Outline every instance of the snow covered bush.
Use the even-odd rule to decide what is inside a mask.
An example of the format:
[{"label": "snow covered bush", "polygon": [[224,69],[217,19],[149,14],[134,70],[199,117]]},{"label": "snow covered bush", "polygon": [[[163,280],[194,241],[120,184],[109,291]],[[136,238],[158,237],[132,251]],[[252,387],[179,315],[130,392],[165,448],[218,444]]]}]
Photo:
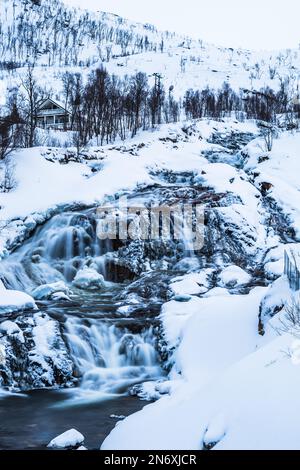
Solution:
[{"label": "snow covered bush", "polygon": [[289,302],[284,305],[284,310],[283,314],[279,317],[279,324],[278,331],[281,333],[289,333],[295,336],[300,339],[300,295],[294,295]]},{"label": "snow covered bush", "polygon": [[7,193],[15,189],[17,184],[15,176],[15,166],[11,159],[8,157],[6,157],[2,171],[2,175],[0,178],[0,192]]}]

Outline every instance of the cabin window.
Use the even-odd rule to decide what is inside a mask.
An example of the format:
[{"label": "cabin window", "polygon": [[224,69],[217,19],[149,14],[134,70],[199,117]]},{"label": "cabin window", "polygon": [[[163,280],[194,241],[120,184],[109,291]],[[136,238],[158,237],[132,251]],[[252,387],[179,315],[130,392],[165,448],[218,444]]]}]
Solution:
[{"label": "cabin window", "polygon": [[66,122],[65,116],[63,115],[59,115],[54,119],[56,119],[56,123],[60,124],[60,123],[62,124]]}]

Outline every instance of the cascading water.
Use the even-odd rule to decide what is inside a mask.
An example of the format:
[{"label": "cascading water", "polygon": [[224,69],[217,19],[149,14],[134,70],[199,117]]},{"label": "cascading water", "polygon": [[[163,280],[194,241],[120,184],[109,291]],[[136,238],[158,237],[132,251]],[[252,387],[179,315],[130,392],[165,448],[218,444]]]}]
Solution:
[{"label": "cascading water", "polygon": [[93,391],[105,394],[121,394],[127,391],[130,386],[146,381],[158,379],[162,375],[155,346],[155,338],[152,328],[146,329],[139,334],[132,334],[128,329],[120,328],[111,323],[88,320],[83,321],[76,318],[69,318],[65,325],[65,336],[74,361],[76,372],[81,379],[80,396],[85,391]]},{"label": "cascading water", "polygon": [[78,271],[87,265],[92,265],[101,274],[106,275],[103,257],[107,252],[112,250],[111,242],[107,240],[102,241],[97,238],[96,229],[97,221],[93,212],[88,213],[66,213],[55,216],[42,227],[38,229],[32,239],[10,257],[8,261],[1,263],[0,276],[8,288],[30,291],[38,285],[52,283],[61,280],[71,282]]},{"label": "cascading water", "polygon": [[[30,294],[34,293],[37,287],[62,281],[73,291],[70,303],[61,304],[50,296],[39,308],[58,322],[60,331],[74,369],[73,376],[78,379],[77,393],[82,397],[89,393],[99,393],[103,395],[124,393],[133,385],[157,379],[162,376],[156,346],[156,338],[152,327],[154,314],[150,323],[145,320],[150,311],[146,302],[149,286],[142,287],[142,296],[137,302],[118,310],[119,305],[115,298],[119,293],[114,294],[116,286],[107,282],[88,294],[75,282],[77,274],[86,268],[107,279],[111,273],[111,259],[125,261],[121,268],[126,275],[126,261],[136,267],[142,259],[153,262],[152,270],[171,269],[178,264],[178,260],[187,259],[186,264],[192,269],[197,260],[193,244],[194,233],[188,219],[183,225],[180,216],[177,225],[180,229],[180,239],[162,239],[144,246],[143,241],[137,240],[132,243],[132,252],[119,240],[100,240],[97,236],[97,216],[94,210],[58,214],[35,231],[35,235],[6,260],[0,263],[0,278],[7,288],[25,291]],[[130,199],[130,205],[148,207],[150,203],[158,205],[165,188],[161,187],[154,196],[152,192],[138,193]],[[131,305],[135,305],[136,310],[142,324],[138,330],[127,327],[128,315],[133,311]],[[68,382],[59,379],[57,384]],[[136,321],[134,317],[130,320],[135,325]],[[31,348],[31,338],[27,346]],[[108,295],[108,300],[103,299]]]},{"label": "cascading water", "polygon": [[[85,400],[90,394],[100,396],[119,395],[127,392],[131,386],[142,382],[159,378],[162,374],[155,346],[156,339],[151,326],[140,328],[139,333],[131,333],[118,313],[118,326],[116,326],[116,311],[118,307],[114,300],[114,291],[119,288],[108,282],[104,290],[87,293],[75,290],[71,304],[58,305],[45,302],[40,308],[59,322],[61,332],[74,368],[73,374],[79,381],[75,393]],[[43,226],[38,229],[32,238],[0,265],[0,277],[7,288],[21,290],[32,293],[37,286],[62,281],[70,285],[79,271],[86,267],[91,268],[106,277],[105,255],[114,249],[113,242],[99,240],[96,233],[97,221],[93,210],[80,213],[66,213],[55,216]]]}]

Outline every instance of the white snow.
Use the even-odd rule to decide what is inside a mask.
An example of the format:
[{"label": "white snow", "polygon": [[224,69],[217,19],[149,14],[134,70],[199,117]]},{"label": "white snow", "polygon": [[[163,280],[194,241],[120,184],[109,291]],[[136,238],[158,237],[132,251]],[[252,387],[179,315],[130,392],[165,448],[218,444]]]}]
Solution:
[{"label": "white snow", "polygon": [[[247,296],[242,295],[196,299],[191,304],[193,312],[181,329],[181,341],[177,350],[174,354],[175,364],[175,371],[181,374],[187,380],[196,380],[198,384],[203,384],[209,381],[214,375],[219,373],[227,367],[255,350],[259,339],[257,334],[258,330],[258,316],[260,302],[266,290],[265,288],[256,288]],[[170,322],[164,324],[167,337],[174,335],[175,325]]]},{"label": "white snow", "polygon": [[3,321],[5,322],[0,323],[0,332],[4,333],[9,336],[13,336],[14,335],[18,338],[21,343],[24,343],[25,340],[24,339],[23,333],[20,328],[16,323],[9,320]]},{"label": "white snow", "polygon": [[[248,295],[240,295],[224,297],[195,298],[187,304],[167,303],[164,308],[163,321],[166,336],[171,347],[178,344],[178,336],[182,335],[178,347],[173,356],[174,362],[172,377],[176,379],[177,386],[171,391],[171,395],[163,398],[153,405],[148,406],[138,413],[128,418],[115,429],[103,444],[103,449],[114,449],[117,445],[121,449],[145,448],[172,449],[199,449],[202,445],[202,440],[210,424],[221,411],[210,397],[209,392],[213,383],[221,379],[224,373],[244,358],[254,354],[261,340],[258,334],[258,317],[260,301],[266,292],[266,288],[256,288]],[[220,435],[227,426],[225,421],[214,425]],[[144,435],[138,435],[133,431],[138,428],[140,422],[144,423]],[[150,436],[150,431],[156,421],[155,436]],[[181,310],[182,321],[179,329],[177,319]],[[214,391],[222,397],[223,389],[219,387]],[[192,409],[196,410],[196,417],[191,418]],[[230,400],[230,392],[225,389],[226,397]],[[211,414],[207,413],[207,408],[212,409]],[[178,380],[181,376],[181,385],[178,385]]]},{"label": "white snow", "polygon": [[175,295],[189,294],[190,295],[203,294],[208,291],[209,281],[208,277],[214,271],[210,269],[209,270],[205,270],[199,273],[192,273],[173,280],[170,286],[171,289]]},{"label": "white snow", "polygon": [[70,290],[66,285],[64,282],[60,281],[55,283],[42,285],[38,287],[32,292],[32,296],[37,300],[46,300],[50,298],[55,298],[55,295],[59,295],[59,298],[62,298],[63,295],[65,299],[69,299]]},{"label": "white snow", "polygon": [[[51,441],[47,446],[47,447],[52,448],[58,448],[56,449],[63,448],[76,447],[77,445],[82,444],[84,440],[84,436],[81,433],[74,429],[70,429],[53,439]],[[84,449],[79,449],[82,450]]]},{"label": "white snow", "polygon": [[[246,180],[246,176],[226,164],[208,164],[206,159],[201,156],[201,150],[215,146],[206,141],[205,135],[213,132],[215,127],[221,132],[222,128],[247,132],[253,130],[253,123],[240,124],[231,120],[220,123],[204,120],[193,124],[194,131],[187,141],[182,123],[163,125],[154,132],[143,132],[127,143],[122,144],[122,153],[116,147],[109,145],[101,148],[98,154],[101,160],[102,170],[94,174],[88,164],[71,162],[63,166],[56,160],[52,162],[45,159],[45,148],[22,149],[10,157],[15,167],[15,177],[18,184],[14,191],[0,194],[0,256],[4,256],[11,245],[27,236],[28,232],[47,219],[60,208],[74,207],[79,204],[89,206],[103,203],[107,195],[134,189],[137,185],[156,183],[157,179],[153,173],[164,170],[175,171],[190,171],[200,175],[205,168],[206,175],[199,177],[203,184],[210,186],[221,192],[229,191],[241,199],[241,203],[228,208],[218,208],[222,217],[234,218],[234,222],[245,226],[245,231],[252,230],[256,233],[257,245],[265,240],[266,234],[262,227],[259,207],[258,191]],[[176,145],[169,141],[165,141],[166,137],[178,140]],[[136,156],[131,155],[130,150],[135,149]],[[63,155],[66,150],[60,148],[59,152]],[[140,143],[146,144],[138,149]],[[229,183],[234,177],[236,182]],[[90,151],[95,153],[95,148]]]},{"label": "white snow", "polygon": [[85,267],[85,268],[79,271],[78,272],[75,277],[73,281],[73,285],[78,288],[82,289],[91,290],[95,290],[102,289],[106,286],[105,285],[104,277],[95,270],[94,269]]},{"label": "white snow", "polygon": [[227,267],[223,269],[219,276],[219,282],[222,287],[235,287],[247,284],[251,281],[251,276],[242,269],[240,267],[232,265]]},{"label": "white snow", "polygon": [[[128,418],[117,427],[106,440],[102,446],[102,450],[123,449],[202,449],[206,431],[212,421],[221,413],[225,415],[224,429],[226,433],[215,449],[226,450],[269,450],[300,449],[298,438],[300,427],[295,405],[299,402],[298,394],[300,379],[298,370],[287,353],[294,341],[291,336],[285,335],[274,340],[264,348],[259,350],[228,369],[204,387],[197,388],[197,384],[193,383],[184,384],[173,396],[163,398],[156,403],[146,407],[140,412]],[[134,432],[142,425],[143,433]]]},{"label": "white snow", "polygon": [[[257,146],[257,142],[251,142],[248,146],[249,159],[247,165],[247,169],[258,175],[255,180],[257,187],[266,182],[272,185],[268,195],[273,198],[279,206],[289,218],[296,232],[298,239],[300,239],[300,208],[297,202],[299,198],[300,184],[298,176],[300,168],[299,154],[300,138],[300,133],[283,132],[274,142],[272,151],[266,154],[261,148],[263,145],[261,141],[261,146]],[[268,159],[259,163],[259,157],[266,155]]]},{"label": "white snow", "polygon": [[208,297],[225,296],[229,296],[230,294],[226,288],[216,287],[210,290],[205,294],[204,293],[204,297]]},{"label": "white snow", "polygon": [[[298,416],[300,376],[298,369],[300,365],[300,339],[298,330],[278,336],[279,318],[284,319],[283,303],[287,304],[293,297],[286,277],[282,276],[270,288],[255,288],[247,295],[215,296],[207,298],[195,298],[187,304],[179,304],[173,301],[165,305],[163,311],[163,321],[166,338],[170,347],[178,346],[173,355],[174,366],[170,377],[174,384],[167,387],[169,394],[141,411],[127,418],[107,437],[102,446],[102,450],[125,449],[200,449],[212,447],[216,450],[300,450],[299,438],[300,426]],[[267,314],[279,305],[283,310],[270,320],[266,319],[266,332],[263,338],[258,333],[258,313]],[[143,433],[135,432],[143,425]]]},{"label": "white snow", "polygon": [[[112,431],[102,446],[103,450],[124,449],[202,449],[204,445],[208,446],[215,445],[214,450],[257,450],[300,449],[299,440],[300,425],[296,410],[299,403],[298,391],[300,386],[299,363],[299,340],[287,333],[279,337],[273,333],[264,338],[259,337],[257,331],[257,317],[260,301],[266,292],[266,288],[257,288],[248,295],[224,297],[220,299],[217,313],[218,298],[198,299],[194,302],[195,312],[186,323],[182,341],[177,351],[175,366],[181,370],[183,377],[169,395],[128,418]],[[204,309],[199,307],[205,300],[210,302]],[[135,432],[143,425],[143,433]],[[277,290],[283,289],[277,284]],[[225,317],[222,322],[222,313]]]},{"label": "white snow", "polygon": [[22,292],[11,290],[6,290],[0,289],[0,314],[7,314],[11,313],[25,310],[30,309],[37,309],[33,298],[26,294]]}]

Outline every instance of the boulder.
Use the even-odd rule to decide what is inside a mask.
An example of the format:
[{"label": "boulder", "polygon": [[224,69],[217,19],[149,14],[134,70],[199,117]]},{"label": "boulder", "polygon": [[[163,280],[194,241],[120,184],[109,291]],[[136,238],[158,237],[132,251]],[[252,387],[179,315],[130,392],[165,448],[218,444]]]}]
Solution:
[{"label": "boulder", "polygon": [[74,429],[70,429],[51,440],[51,442],[46,446],[49,448],[59,449],[66,448],[76,448],[84,442],[84,437],[81,433]]},{"label": "boulder", "polygon": [[84,268],[78,272],[73,281],[73,285],[78,288],[80,289],[87,290],[96,290],[103,289],[105,286],[105,282],[104,277],[95,270],[94,269],[85,267],[86,268]]}]

